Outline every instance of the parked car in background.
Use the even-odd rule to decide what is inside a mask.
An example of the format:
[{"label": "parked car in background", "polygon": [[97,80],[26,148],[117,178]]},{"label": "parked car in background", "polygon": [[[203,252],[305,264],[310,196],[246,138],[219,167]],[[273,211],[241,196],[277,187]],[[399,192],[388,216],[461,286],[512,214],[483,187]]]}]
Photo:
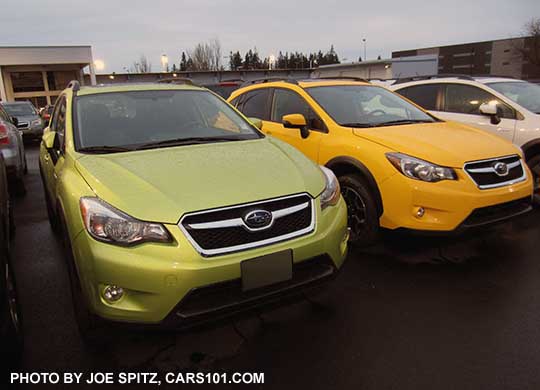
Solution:
[{"label": "parked car in background", "polygon": [[296,147],[314,161],[332,170],[339,180],[342,192],[348,206],[348,215],[352,242],[365,245],[375,240],[379,226],[390,229],[408,229],[435,232],[447,232],[494,223],[526,212],[531,209],[532,182],[530,170],[522,162],[521,150],[508,141],[472,127],[443,121],[422,110],[405,99],[383,87],[360,81],[310,79],[299,82],[292,80],[262,82],[234,91],[228,100],[247,116],[262,118],[262,130],[267,134],[279,138]]},{"label": "parked car in background", "polygon": [[540,86],[516,79],[501,77],[474,77],[463,75],[440,75],[398,80],[390,88],[418,104],[438,117],[448,120],[457,121],[492,132],[512,142],[522,148],[526,161],[534,175],[535,191],[540,199]]},{"label": "parked car in background", "polygon": [[40,139],[43,133],[44,125],[41,117],[35,107],[28,100],[23,102],[3,102],[1,103],[10,116],[17,118],[17,127],[22,133],[24,139],[33,140]]},{"label": "parked car in background", "polygon": [[40,110],[40,115],[42,119],[44,128],[48,126],[54,107],[54,105],[47,105]]},{"label": "parked car in background", "polygon": [[63,238],[77,320],[83,336],[94,341],[99,337],[102,319],[124,322],[185,326],[294,296],[332,278],[343,263],[347,250],[346,208],[336,178],[328,169],[319,167],[292,147],[276,139],[267,137],[229,105],[208,90],[190,85],[162,84],[116,85],[96,87],[81,87],[73,81],[58,98],[49,128],[42,140],[39,162],[50,222]]},{"label": "parked car in background", "polygon": [[229,80],[225,81],[222,81],[218,83],[204,85],[205,88],[207,88],[216,93],[225,99],[226,99],[230,96],[232,92],[239,88],[243,84],[243,80]]},{"label": "parked car in background", "polygon": [[3,366],[9,371],[17,368],[21,354],[23,341],[21,321],[21,312],[17,297],[16,285],[9,250],[10,233],[13,229],[12,225],[11,210],[9,202],[8,184],[5,163],[0,155],[0,346],[4,360]]},{"label": "parked car in background", "polygon": [[27,172],[27,165],[24,146],[21,133],[17,128],[17,118],[10,116],[8,112],[4,109],[3,102],[0,106],[0,151],[3,157],[5,164],[9,180],[13,183],[13,190],[18,195],[24,195],[26,191],[24,180],[24,176]]}]

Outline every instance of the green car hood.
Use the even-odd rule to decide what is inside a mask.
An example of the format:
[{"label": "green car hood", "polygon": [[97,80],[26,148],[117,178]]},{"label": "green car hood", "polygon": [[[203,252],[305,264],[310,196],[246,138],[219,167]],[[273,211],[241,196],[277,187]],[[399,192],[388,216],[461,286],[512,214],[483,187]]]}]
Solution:
[{"label": "green car hood", "polygon": [[97,196],[122,211],[141,220],[176,224],[184,213],[255,201],[304,192],[316,197],[323,191],[325,183],[324,178],[318,167],[298,151],[286,144],[273,138],[268,137],[263,139],[183,146],[121,153],[94,155],[85,155],[76,161],[76,167]]}]

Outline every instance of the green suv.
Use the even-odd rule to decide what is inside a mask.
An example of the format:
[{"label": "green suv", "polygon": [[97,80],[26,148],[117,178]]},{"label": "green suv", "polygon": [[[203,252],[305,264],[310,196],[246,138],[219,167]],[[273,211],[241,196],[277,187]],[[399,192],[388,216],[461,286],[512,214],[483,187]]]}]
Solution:
[{"label": "green suv", "polygon": [[343,263],[347,250],[346,208],[336,178],[329,170],[317,166],[289,145],[261,133],[254,124],[212,92],[190,85],[156,84],[131,84],[91,87],[81,87],[73,81],[59,97],[41,144],[39,161],[51,226],[63,239],[77,320],[83,335],[90,335],[107,320],[177,326],[189,325],[279,300],[331,279]]}]

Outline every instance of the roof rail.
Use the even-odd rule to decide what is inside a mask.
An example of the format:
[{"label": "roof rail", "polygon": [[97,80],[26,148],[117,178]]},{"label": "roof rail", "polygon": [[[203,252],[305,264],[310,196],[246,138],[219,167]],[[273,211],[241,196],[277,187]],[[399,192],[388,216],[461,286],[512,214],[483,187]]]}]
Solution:
[{"label": "roof rail", "polygon": [[195,85],[196,85],[193,81],[193,80],[189,78],[179,77],[173,77],[171,78],[166,78],[158,80],[158,83],[175,84]]},{"label": "roof rail", "polygon": [[474,77],[470,75],[462,74],[437,74],[433,75],[422,75],[399,78],[395,81],[393,85],[414,81],[434,79],[441,78],[456,78],[466,80],[474,81]]},{"label": "roof rail", "polygon": [[258,79],[248,80],[243,83],[242,86],[244,86],[261,83],[266,83],[270,82],[281,81],[290,83],[298,85],[298,81],[294,79],[289,78],[275,77],[265,77],[267,78],[262,78]]},{"label": "roof rail", "polygon": [[321,77],[316,77],[313,79],[320,80],[347,80],[363,82],[369,82],[367,79],[358,77],[350,76],[325,76]]},{"label": "roof rail", "polygon": [[76,92],[80,90],[80,84],[78,80],[71,80],[68,84],[67,88],[72,88],[74,92]]}]

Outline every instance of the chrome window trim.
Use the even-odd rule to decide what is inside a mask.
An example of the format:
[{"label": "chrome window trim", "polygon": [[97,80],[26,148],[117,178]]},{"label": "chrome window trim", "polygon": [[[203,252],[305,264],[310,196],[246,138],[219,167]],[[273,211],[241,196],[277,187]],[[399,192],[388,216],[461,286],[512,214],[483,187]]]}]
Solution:
[{"label": "chrome window trim", "polygon": [[[177,225],[191,245],[204,257],[209,257],[252,249],[284,241],[311,233],[315,230],[316,222],[316,213],[314,200],[307,192],[294,195],[275,198],[249,203],[234,206],[217,208],[198,212],[187,213],[181,218]],[[182,223],[184,219],[189,216],[205,214],[223,210],[227,210],[249,206],[254,206],[274,201],[293,198],[303,196],[307,196],[311,199],[308,202],[288,208],[275,211],[271,214],[278,213],[277,218],[302,210],[307,207],[311,207],[311,222],[309,226],[303,229],[287,234],[245,244],[238,245],[214,249],[204,249],[194,240]],[[283,215],[279,214],[281,212],[295,208],[301,206],[301,208]],[[233,223],[236,219],[212,222],[209,223],[221,223],[219,222]],[[241,225],[230,225],[225,227],[236,227]],[[240,218],[236,218],[242,221],[242,226],[243,222]],[[192,224],[191,226],[200,224]]]},{"label": "chrome window trim", "polygon": [[[481,190],[492,189],[511,185],[519,183],[524,181],[527,179],[527,175],[525,167],[523,161],[519,155],[511,155],[482,160],[471,161],[464,163],[463,170],[475,185]],[[493,161],[493,162],[502,160],[516,156],[519,160],[513,163],[508,164],[510,170],[510,164],[514,168],[521,164],[523,174],[521,177],[511,180],[499,183],[487,185],[479,185],[470,174],[467,168],[468,165],[473,164]],[[496,172],[491,168],[480,168],[477,170],[472,169],[474,170],[469,171],[473,173],[492,172]],[[519,165],[513,165],[517,163]],[[490,169],[487,171],[483,170]]]}]

